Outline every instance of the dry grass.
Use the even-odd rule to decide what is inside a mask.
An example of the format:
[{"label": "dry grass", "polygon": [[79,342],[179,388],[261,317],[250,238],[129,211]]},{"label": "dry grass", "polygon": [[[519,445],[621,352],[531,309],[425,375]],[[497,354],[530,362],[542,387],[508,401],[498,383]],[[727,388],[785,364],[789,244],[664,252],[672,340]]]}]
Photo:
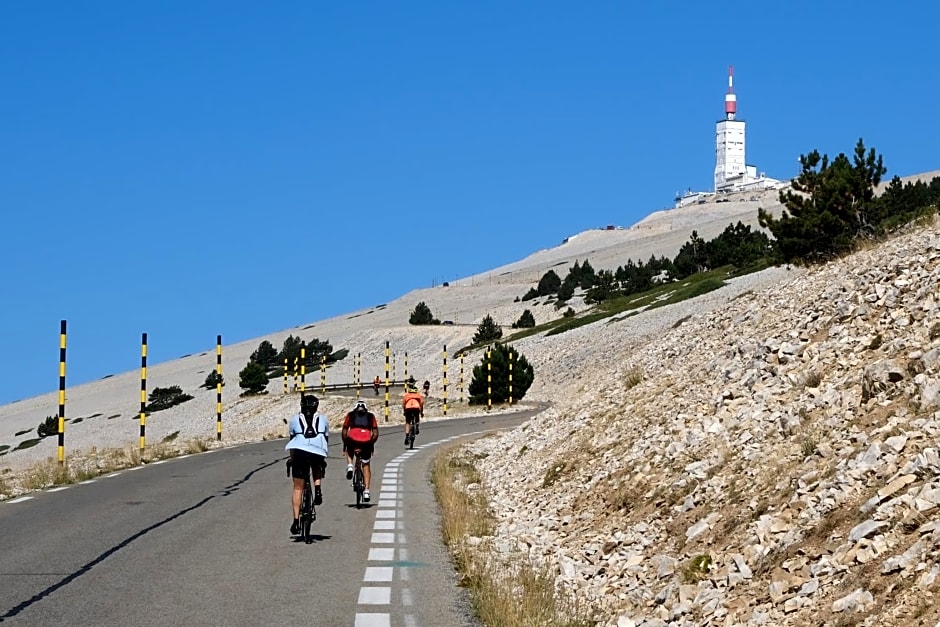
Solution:
[{"label": "dry grass", "polygon": [[626,389],[630,389],[641,383],[644,379],[644,373],[642,369],[638,367],[633,367],[624,375],[624,384]]},{"label": "dry grass", "polygon": [[116,471],[182,455],[203,452],[210,448],[210,440],[206,438],[193,439],[183,443],[175,442],[175,438],[166,439],[162,442],[147,446],[143,451],[137,446],[127,445],[122,448],[113,448],[100,450],[96,448],[71,455],[66,459],[66,463],[61,466],[53,456],[36,463],[17,473],[13,473],[0,481],[0,498],[9,498],[15,495],[41,490],[56,486],[74,484]]},{"label": "dry grass", "polygon": [[[442,528],[444,539],[452,555],[463,585],[470,591],[475,611],[483,624],[492,627],[586,627],[595,623],[585,618],[586,612],[572,600],[559,598],[552,573],[535,567],[522,555],[505,556],[499,563],[487,556],[484,546],[485,540],[493,533],[494,521],[472,457],[453,447],[439,452],[432,465],[431,480],[442,511]],[[479,546],[471,546],[470,539],[474,537]]]}]

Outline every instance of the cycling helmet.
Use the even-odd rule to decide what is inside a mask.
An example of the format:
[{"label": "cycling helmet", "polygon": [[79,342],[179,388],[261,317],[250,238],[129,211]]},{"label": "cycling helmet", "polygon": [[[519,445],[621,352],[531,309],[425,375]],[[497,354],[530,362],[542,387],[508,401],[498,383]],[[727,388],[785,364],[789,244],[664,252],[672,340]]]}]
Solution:
[{"label": "cycling helmet", "polygon": [[353,411],[360,412],[369,412],[366,403],[362,400],[358,400],[354,406]]},{"label": "cycling helmet", "polygon": [[319,401],[317,397],[313,395],[306,395],[302,394],[301,399],[301,411],[305,413],[307,412],[311,413],[315,413],[318,409]]}]

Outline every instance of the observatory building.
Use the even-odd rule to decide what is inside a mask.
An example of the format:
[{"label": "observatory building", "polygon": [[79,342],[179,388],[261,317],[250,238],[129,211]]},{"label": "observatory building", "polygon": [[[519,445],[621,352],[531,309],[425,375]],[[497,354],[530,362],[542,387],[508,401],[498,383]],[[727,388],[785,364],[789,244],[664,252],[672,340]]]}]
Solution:
[{"label": "observatory building", "polygon": [[733,67],[729,66],[728,83],[728,91],[725,97],[725,117],[716,123],[716,162],[714,174],[714,191],[719,194],[760,189],[771,189],[780,187],[783,182],[769,178],[763,173],[758,173],[756,166],[746,164],[746,123],[742,120],[737,119],[737,102],[733,84]]}]

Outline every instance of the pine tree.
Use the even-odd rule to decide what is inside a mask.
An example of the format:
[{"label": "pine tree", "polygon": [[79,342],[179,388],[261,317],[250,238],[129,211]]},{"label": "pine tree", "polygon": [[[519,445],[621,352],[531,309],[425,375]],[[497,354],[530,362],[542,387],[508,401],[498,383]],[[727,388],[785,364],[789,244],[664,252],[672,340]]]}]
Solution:
[{"label": "pine tree", "polygon": [[265,369],[260,365],[250,360],[247,365],[239,372],[239,384],[241,388],[245,390],[245,394],[260,394],[264,392],[268,383],[268,378]]},{"label": "pine tree", "polygon": [[883,164],[882,157],[872,149],[866,154],[863,140],[859,138],[852,161],[842,152],[830,163],[828,155],[822,155],[816,150],[800,157],[801,172],[792,182],[792,190],[781,190],[780,201],[786,206],[779,219],[762,209],[757,212],[761,227],[769,229],[775,238],[775,248],[783,262],[811,263],[824,261],[853,250],[856,240],[878,234],[884,215],[883,203],[880,198],[874,196],[874,190],[887,170]]},{"label": "pine tree", "polygon": [[538,284],[537,290],[538,296],[544,296],[554,294],[558,289],[561,284],[561,280],[555,272],[550,269],[542,276]]},{"label": "pine tree", "polygon": [[490,315],[486,315],[483,319],[478,327],[473,339],[473,344],[478,344],[496,340],[502,338],[502,329],[498,326]]},{"label": "pine tree", "polygon": [[510,399],[509,362],[509,354],[512,353],[512,388],[511,395],[514,402],[523,398],[534,380],[534,370],[525,357],[511,346],[496,342],[491,349],[484,351],[480,364],[473,367],[472,378],[468,388],[469,401],[471,405],[475,404],[500,403],[506,402]]},{"label": "pine tree", "polygon": [[259,345],[257,349],[250,355],[250,361],[257,363],[267,370],[277,365],[278,353],[272,344],[268,341],[264,340]]},{"label": "pine tree", "polygon": [[534,317],[529,309],[523,310],[523,312],[517,322],[513,323],[512,328],[531,328],[536,325]]},{"label": "pine tree", "polygon": [[440,324],[440,320],[435,318],[427,304],[423,300],[416,305],[409,318],[409,323],[413,325],[429,325]]}]

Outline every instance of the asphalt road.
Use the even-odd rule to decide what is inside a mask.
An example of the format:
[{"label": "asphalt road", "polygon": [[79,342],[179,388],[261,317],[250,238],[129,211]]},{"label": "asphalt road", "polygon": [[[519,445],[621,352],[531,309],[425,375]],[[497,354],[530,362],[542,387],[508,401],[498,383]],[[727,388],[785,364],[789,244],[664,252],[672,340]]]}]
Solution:
[{"label": "asphalt road", "polygon": [[61,489],[33,494],[31,498],[0,503],[0,622],[28,625],[226,625],[425,626],[474,625],[440,539],[438,510],[427,478],[429,462],[442,443],[518,424],[536,412],[518,413],[423,423],[413,453],[403,449],[401,426],[382,428],[373,463],[372,504],[357,510],[350,482],[346,480],[338,434],[332,434],[330,460],[314,527],[317,541],[308,546],[290,536],[290,480],[286,477],[284,440],[241,446],[173,459]]}]

